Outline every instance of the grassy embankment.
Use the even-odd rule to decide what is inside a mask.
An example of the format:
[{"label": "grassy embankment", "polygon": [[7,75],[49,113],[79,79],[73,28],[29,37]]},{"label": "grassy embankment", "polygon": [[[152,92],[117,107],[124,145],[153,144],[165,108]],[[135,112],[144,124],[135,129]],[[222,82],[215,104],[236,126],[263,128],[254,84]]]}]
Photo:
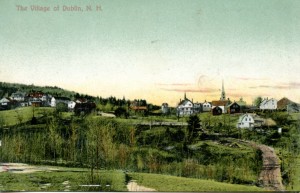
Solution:
[{"label": "grassy embankment", "polygon": [[255,186],[239,185],[223,183],[210,180],[205,180],[188,178],[171,176],[155,174],[137,173],[130,173],[129,176],[131,179],[136,180],[138,184],[151,188],[153,188],[158,191],[263,191],[264,189]]},{"label": "grassy embankment", "polygon": [[24,107],[15,109],[12,110],[0,111],[0,117],[3,121],[3,126],[11,126],[22,123],[25,123],[31,120],[34,113],[34,116],[38,118],[46,114],[53,112],[56,109],[49,107]]}]

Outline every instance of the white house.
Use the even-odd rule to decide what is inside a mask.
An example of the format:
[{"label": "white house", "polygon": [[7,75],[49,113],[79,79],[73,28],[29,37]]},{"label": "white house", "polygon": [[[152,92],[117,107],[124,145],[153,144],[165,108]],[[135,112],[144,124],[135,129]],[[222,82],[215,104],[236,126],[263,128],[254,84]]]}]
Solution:
[{"label": "white house", "polygon": [[69,110],[73,110],[75,108],[76,102],[72,101],[69,101],[68,104],[68,108]]},{"label": "white house", "polygon": [[250,114],[245,114],[240,116],[237,124],[237,128],[253,128],[254,126],[254,117]]},{"label": "white house", "polygon": [[210,112],[212,108],[212,105],[209,101],[208,103],[205,99],[205,101],[202,105],[202,108],[203,112]]},{"label": "white house", "polygon": [[245,114],[240,116],[237,124],[237,128],[248,128],[248,129],[256,127],[261,127],[265,122],[266,121],[262,118],[261,118],[255,114]]},{"label": "white house", "polygon": [[10,98],[13,100],[20,101],[24,101],[26,96],[26,94],[27,93],[18,91],[14,93],[13,92]]},{"label": "white house", "polygon": [[163,114],[167,114],[169,111],[168,103],[163,103],[161,107],[161,110]]},{"label": "white house", "polygon": [[262,110],[276,110],[277,108],[277,102],[278,102],[277,100],[273,98],[269,99],[267,99],[269,98],[265,99],[260,103],[260,107],[258,107]]},{"label": "white house", "polygon": [[65,97],[52,97],[51,99],[50,106],[53,107],[57,107],[55,106],[59,103],[64,103],[68,105],[68,104],[71,100],[69,98]]},{"label": "white house", "polygon": [[10,100],[4,97],[4,99],[3,97],[0,101],[0,105],[4,106],[9,105],[10,101]]},{"label": "white house", "polygon": [[177,107],[177,115],[179,116],[190,115],[194,113],[194,106],[193,102],[186,98],[186,94],[185,93],[184,100],[180,101],[180,102]]}]

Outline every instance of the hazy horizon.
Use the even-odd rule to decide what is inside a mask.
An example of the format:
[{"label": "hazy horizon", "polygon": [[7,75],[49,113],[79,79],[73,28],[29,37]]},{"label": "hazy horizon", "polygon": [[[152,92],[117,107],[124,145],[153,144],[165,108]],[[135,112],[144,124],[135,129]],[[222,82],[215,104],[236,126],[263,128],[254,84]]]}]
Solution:
[{"label": "hazy horizon", "polygon": [[[92,0],[58,0],[46,1],[24,0],[1,0],[0,5],[0,77],[0,81],[45,86],[55,86],[81,93],[104,97],[115,96],[119,98],[125,97],[129,99],[143,98],[152,103],[159,105],[165,101],[174,107],[183,97],[185,92],[195,102],[219,100],[223,78],[226,95],[233,101],[242,98],[250,105],[256,96],[279,98],[286,97],[296,102],[300,102],[300,82],[298,73],[300,72],[300,1],[294,0],[255,0],[251,1],[241,0],[192,0],[187,2],[180,0],[165,0],[161,1],[131,0],[127,1],[109,0],[98,1]],[[31,11],[31,5],[46,7],[50,7],[50,12]],[[63,6],[72,6],[82,7],[83,11],[63,11]],[[18,10],[17,5],[27,7],[27,11]],[[86,6],[91,6],[94,11],[86,11]],[[59,11],[52,10],[57,6],[61,7]],[[97,5],[101,10],[96,11]]]}]

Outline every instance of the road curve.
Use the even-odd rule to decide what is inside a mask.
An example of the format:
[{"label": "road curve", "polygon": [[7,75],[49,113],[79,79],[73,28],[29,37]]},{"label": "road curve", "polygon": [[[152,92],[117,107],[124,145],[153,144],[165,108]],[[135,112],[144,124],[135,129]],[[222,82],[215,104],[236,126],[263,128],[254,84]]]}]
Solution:
[{"label": "road curve", "polygon": [[258,180],[261,185],[266,189],[276,191],[283,191],[284,187],[282,183],[281,172],[280,165],[280,161],[276,154],[276,153],[273,148],[266,145],[261,144],[257,144],[251,141],[239,140],[239,142],[249,144],[253,147],[258,149],[262,152],[262,156],[263,164]]}]

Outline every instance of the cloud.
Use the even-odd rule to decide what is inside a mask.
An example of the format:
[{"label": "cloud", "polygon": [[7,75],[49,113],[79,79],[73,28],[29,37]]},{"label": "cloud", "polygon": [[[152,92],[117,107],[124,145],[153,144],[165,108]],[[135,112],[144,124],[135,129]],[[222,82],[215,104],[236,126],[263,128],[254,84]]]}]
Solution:
[{"label": "cloud", "polygon": [[248,87],[251,89],[265,88],[268,89],[299,89],[300,87],[300,83],[296,82],[291,82],[289,83],[283,83],[276,85],[264,85],[254,86]]},{"label": "cloud", "polygon": [[191,92],[206,93],[213,93],[219,91],[216,89],[212,89],[208,88],[202,89],[195,89],[189,88],[185,89],[179,88],[159,88],[166,91],[182,92]]},{"label": "cloud", "polygon": [[253,80],[268,80],[265,78],[259,78],[245,77],[235,77],[236,79],[241,80],[246,80],[244,81]]},{"label": "cloud", "polygon": [[164,83],[157,83],[154,85],[163,86],[189,86],[193,84],[187,83],[172,83],[168,84]]},{"label": "cloud", "polygon": [[298,82],[291,82],[288,84],[290,88],[300,88],[300,83]]}]

